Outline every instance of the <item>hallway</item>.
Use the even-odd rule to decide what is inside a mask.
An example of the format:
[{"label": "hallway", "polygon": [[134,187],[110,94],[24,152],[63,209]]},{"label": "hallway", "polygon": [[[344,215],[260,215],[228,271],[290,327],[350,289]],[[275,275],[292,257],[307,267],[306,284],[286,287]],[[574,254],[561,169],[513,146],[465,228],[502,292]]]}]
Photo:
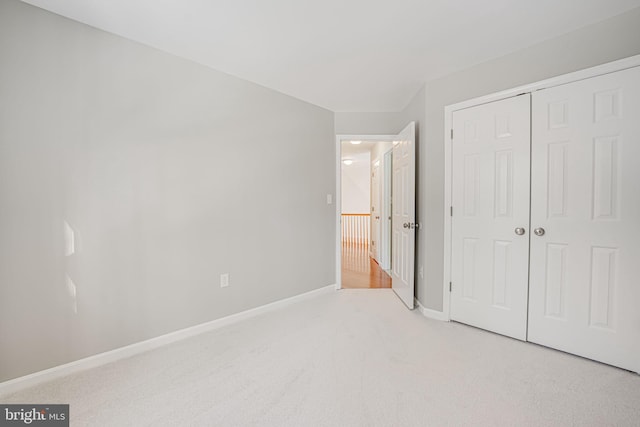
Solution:
[{"label": "hallway", "polygon": [[391,288],[391,278],[378,264],[375,260],[369,256],[369,246],[362,244],[353,244],[343,243],[342,248],[342,288],[351,289],[386,288]]}]

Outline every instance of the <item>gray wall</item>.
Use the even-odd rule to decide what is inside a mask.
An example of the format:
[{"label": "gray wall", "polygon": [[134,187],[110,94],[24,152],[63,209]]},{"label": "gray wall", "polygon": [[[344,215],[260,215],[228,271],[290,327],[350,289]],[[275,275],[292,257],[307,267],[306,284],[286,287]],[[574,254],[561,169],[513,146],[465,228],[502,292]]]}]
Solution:
[{"label": "gray wall", "polygon": [[335,115],[335,133],[338,135],[358,135],[362,134],[377,135],[393,135],[398,133],[406,124],[404,115],[400,112],[385,113],[385,112],[360,113],[346,112],[337,112]]},{"label": "gray wall", "polygon": [[444,189],[444,107],[461,101],[549,78],[630,56],[640,54],[640,7],[627,13],[497,59],[490,61],[426,84],[426,112],[422,127],[422,150],[420,168],[423,177],[421,181],[423,185],[420,195],[424,200],[422,218],[426,225],[425,247],[422,256],[425,263],[425,276],[424,289],[418,288],[419,299],[427,308],[442,310],[443,257]]},{"label": "gray wall", "polygon": [[[0,382],[335,283],[335,205],[326,205],[326,194],[335,192],[334,113],[247,82],[54,15],[15,0],[1,0],[0,11]],[[232,285],[221,290],[219,274],[229,272]],[[69,254],[71,233],[75,234],[75,253]]]}]

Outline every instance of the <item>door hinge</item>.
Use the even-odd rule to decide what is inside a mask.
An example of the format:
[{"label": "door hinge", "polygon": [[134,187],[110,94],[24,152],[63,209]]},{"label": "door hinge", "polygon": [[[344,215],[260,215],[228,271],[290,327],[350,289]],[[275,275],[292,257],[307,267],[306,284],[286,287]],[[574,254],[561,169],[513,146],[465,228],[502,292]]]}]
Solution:
[{"label": "door hinge", "polygon": [[454,207],[450,206],[450,215],[452,218],[453,214],[453,208]]},{"label": "door hinge", "polygon": [[452,282],[449,282],[449,292],[452,292]]},{"label": "door hinge", "polygon": [[453,140],[454,132],[452,128],[450,131],[450,136],[451,140]]}]

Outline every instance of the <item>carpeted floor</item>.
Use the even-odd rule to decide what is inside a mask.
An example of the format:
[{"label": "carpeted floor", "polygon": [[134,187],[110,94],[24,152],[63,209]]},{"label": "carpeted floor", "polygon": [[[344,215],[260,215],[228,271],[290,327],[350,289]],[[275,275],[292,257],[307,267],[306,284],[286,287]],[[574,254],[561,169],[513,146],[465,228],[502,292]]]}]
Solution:
[{"label": "carpeted floor", "polygon": [[72,426],[141,426],[145,425],[246,426],[640,426],[640,375],[458,324],[428,320],[416,311],[408,311],[390,289],[332,291],[299,303],[156,350],[0,398],[0,403],[70,403]]}]

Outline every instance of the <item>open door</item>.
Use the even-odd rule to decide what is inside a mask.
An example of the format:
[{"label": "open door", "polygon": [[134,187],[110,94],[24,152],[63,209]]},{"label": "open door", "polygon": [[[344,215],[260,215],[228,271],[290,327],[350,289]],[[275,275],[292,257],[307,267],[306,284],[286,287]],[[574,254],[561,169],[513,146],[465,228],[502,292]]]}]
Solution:
[{"label": "open door", "polygon": [[383,156],[382,168],[383,172],[382,187],[382,200],[381,205],[382,209],[381,216],[381,233],[379,250],[381,251],[380,258],[380,267],[386,271],[390,271],[391,267],[391,262],[392,210],[391,200],[392,194],[392,149],[389,149]]},{"label": "open door", "polygon": [[414,309],[414,273],[415,251],[415,233],[416,229],[415,218],[415,122],[410,122],[394,141],[392,167],[393,172],[392,183],[393,188],[392,199],[392,288],[409,309]]},{"label": "open door", "polygon": [[371,227],[370,255],[379,265],[381,250],[380,244],[381,236],[381,229],[382,212],[380,200],[380,162],[377,158],[371,166],[371,183],[370,187],[371,215],[370,219]]}]

